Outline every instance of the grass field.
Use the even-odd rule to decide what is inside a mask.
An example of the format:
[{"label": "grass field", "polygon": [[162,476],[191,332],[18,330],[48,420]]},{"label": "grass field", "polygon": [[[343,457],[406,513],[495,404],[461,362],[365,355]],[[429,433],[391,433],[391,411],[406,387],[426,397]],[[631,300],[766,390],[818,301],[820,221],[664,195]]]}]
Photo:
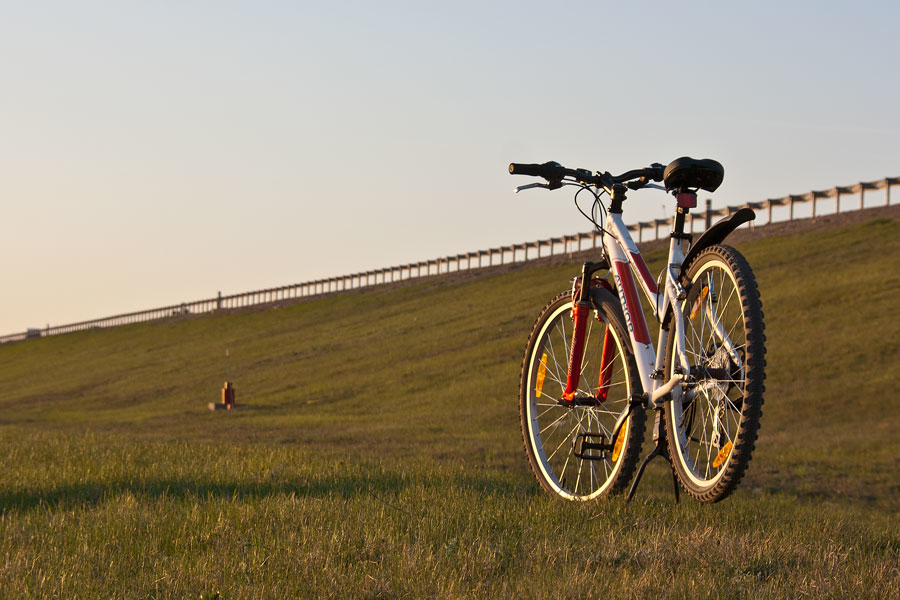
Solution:
[{"label": "grass field", "polygon": [[[900,419],[895,392],[900,366],[900,220],[882,219],[855,226],[750,241],[739,246],[754,266],[762,290],[769,344],[766,403],[755,458],[739,490],[726,502],[706,507],[685,497],[675,506],[665,464],[653,462],[632,504],[615,498],[585,505],[563,504],[540,492],[528,469],[518,425],[517,389],[521,352],[538,310],[574,273],[572,265],[528,266],[467,281],[433,281],[324,299],[263,311],[96,330],[0,346],[0,598],[438,598],[774,597],[899,598],[900,589]],[[208,411],[226,378],[226,347],[241,409],[226,413]]]}]

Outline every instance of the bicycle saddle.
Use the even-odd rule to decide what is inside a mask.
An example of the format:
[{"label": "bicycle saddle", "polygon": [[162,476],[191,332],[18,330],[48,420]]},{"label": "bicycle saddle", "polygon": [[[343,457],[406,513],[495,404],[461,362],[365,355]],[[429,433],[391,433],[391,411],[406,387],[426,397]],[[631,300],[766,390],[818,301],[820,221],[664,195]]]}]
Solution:
[{"label": "bicycle saddle", "polygon": [[668,164],[664,171],[664,183],[667,191],[689,189],[702,189],[709,192],[713,192],[721,185],[724,175],[724,167],[717,161],[710,159],[695,159],[688,157],[681,157]]}]

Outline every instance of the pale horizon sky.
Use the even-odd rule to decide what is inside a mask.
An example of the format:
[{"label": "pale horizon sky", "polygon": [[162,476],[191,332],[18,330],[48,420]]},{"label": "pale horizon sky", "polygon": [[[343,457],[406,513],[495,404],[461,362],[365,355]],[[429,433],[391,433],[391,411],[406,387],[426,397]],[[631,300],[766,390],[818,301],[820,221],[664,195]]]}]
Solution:
[{"label": "pale horizon sky", "polygon": [[[507,163],[557,161],[570,166],[618,172],[686,155],[716,158],[726,166],[725,184],[711,197],[717,207],[900,175],[897,26],[900,7],[890,2],[623,3],[599,2],[459,2],[438,5],[418,2],[84,2],[4,3],[0,17],[0,202],[3,218],[0,264],[4,287],[0,335],[215,296],[293,283],[587,230],[567,191],[514,193],[515,186],[529,181],[506,173]],[[625,209],[626,223],[661,218],[668,197],[658,192],[633,193]]]}]

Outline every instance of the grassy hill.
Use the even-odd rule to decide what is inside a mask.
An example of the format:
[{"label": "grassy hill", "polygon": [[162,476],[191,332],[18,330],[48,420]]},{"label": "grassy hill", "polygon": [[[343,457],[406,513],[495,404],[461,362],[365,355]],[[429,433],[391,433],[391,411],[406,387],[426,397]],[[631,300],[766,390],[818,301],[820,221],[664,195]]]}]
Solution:
[{"label": "grassy hill", "polygon": [[[748,474],[735,496],[718,505],[672,504],[670,478],[663,463],[652,463],[632,505],[618,498],[578,507],[541,494],[527,467],[518,426],[517,381],[525,340],[538,311],[575,273],[572,263],[520,266],[468,280],[441,279],[317,300],[269,310],[89,331],[0,346],[0,589],[5,597],[201,598],[294,597],[697,597],[900,597],[900,412],[896,407],[896,382],[900,367],[900,221],[888,218],[845,227],[745,241],[738,246],[754,265],[763,297],[768,339],[768,381],[760,439]],[[206,403],[217,400],[226,375],[235,382],[239,411],[211,413]],[[663,254],[649,254],[655,272]]]}]

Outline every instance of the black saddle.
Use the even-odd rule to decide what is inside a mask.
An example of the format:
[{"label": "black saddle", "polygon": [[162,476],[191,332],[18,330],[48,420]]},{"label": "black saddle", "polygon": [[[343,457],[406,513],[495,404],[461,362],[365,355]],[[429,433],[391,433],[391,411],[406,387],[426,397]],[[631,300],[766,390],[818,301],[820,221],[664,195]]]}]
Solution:
[{"label": "black saddle", "polygon": [[666,191],[696,189],[702,189],[709,192],[714,192],[722,183],[724,176],[724,167],[717,161],[710,159],[695,159],[688,157],[681,157],[668,164],[664,171],[664,181]]}]

